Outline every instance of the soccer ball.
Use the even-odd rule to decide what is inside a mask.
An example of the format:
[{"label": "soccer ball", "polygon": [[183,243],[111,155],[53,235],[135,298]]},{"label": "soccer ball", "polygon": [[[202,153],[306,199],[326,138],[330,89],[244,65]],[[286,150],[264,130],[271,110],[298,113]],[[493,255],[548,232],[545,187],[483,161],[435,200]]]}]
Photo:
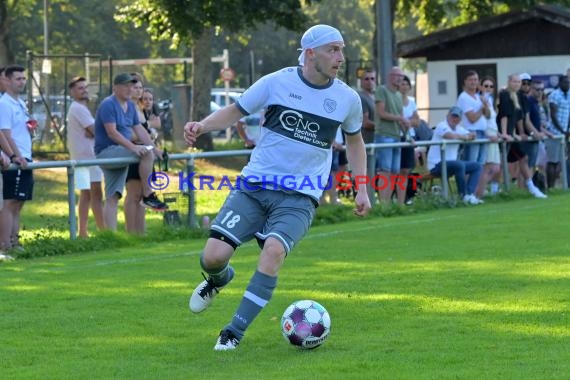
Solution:
[{"label": "soccer ball", "polygon": [[293,303],[286,309],[281,319],[282,334],[288,342],[303,349],[313,349],[323,344],[328,337],[330,332],[331,322],[329,314],[325,308],[320,304],[311,300],[301,300]]}]

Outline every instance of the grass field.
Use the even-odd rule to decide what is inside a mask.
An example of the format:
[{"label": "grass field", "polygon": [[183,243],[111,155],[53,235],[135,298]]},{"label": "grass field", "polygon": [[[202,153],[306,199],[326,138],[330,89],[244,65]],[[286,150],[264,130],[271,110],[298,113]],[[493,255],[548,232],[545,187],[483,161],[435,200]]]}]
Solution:
[{"label": "grass field", "polygon": [[[240,249],[232,261],[238,275],[204,314],[192,315],[187,308],[188,297],[201,278],[197,259],[204,240],[176,241],[75,255],[17,261],[0,265],[0,327],[1,335],[0,379],[420,379],[566,379],[570,378],[570,229],[570,195],[557,194],[544,201],[529,198],[468,208],[446,209],[410,216],[386,218],[375,217],[353,222],[315,227],[286,260],[274,298],[257,318],[236,352],[213,352],[213,346],[220,328],[229,321],[255,268],[259,250],[251,242]],[[332,332],[326,344],[313,351],[298,351],[282,339],[278,320],[291,301],[310,298],[322,303],[331,314]]]}]

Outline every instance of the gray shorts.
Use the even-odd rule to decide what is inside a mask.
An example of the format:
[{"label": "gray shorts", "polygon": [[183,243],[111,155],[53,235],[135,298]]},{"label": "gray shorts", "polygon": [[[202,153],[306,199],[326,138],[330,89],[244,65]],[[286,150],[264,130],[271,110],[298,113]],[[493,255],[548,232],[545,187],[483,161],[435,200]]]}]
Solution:
[{"label": "gray shorts", "polygon": [[[121,199],[124,188],[128,170],[128,163],[123,164],[105,165],[100,165],[101,170],[102,169],[105,182],[105,194],[106,198],[109,198],[116,194]],[[111,145],[104,149],[95,156],[99,159],[110,158],[138,158],[137,155],[121,145]]]},{"label": "gray shorts", "polygon": [[275,190],[259,189],[249,190],[245,188],[232,190],[212,224],[211,229],[220,233],[239,246],[255,237],[260,244],[270,236],[279,240],[283,245],[287,254],[291,251],[296,244],[302,239],[307,232],[315,215],[315,205],[310,197],[299,193],[289,193]]}]

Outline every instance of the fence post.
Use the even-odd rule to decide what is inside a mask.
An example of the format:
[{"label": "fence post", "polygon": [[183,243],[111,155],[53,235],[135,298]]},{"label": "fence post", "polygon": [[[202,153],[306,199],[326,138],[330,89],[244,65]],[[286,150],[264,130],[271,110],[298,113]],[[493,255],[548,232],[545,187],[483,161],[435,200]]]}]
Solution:
[{"label": "fence post", "polygon": [[74,176],[74,166],[72,165],[67,167],[68,206],[69,210],[70,237],[71,240],[75,240],[77,233],[77,224],[75,204],[76,200],[75,201]]},{"label": "fence post", "polygon": [[511,180],[508,168],[508,164],[507,160],[508,156],[508,150],[509,146],[506,140],[502,140],[500,143],[502,148],[500,152],[501,154],[501,160],[503,175],[503,189],[505,192],[509,191],[510,187],[510,182]]},{"label": "fence post", "polygon": [[[188,205],[187,226],[191,228],[198,228],[199,226],[196,217],[195,190],[194,192],[194,180],[193,176],[188,179],[190,182],[188,185],[188,195],[189,199],[188,201]],[[195,160],[193,156],[187,160],[186,167],[186,173],[188,177],[194,172],[195,168]]]},{"label": "fence post", "polygon": [[566,158],[566,144],[567,144],[565,135],[562,135],[561,142],[560,160],[561,164],[561,174],[562,186],[563,190],[567,191],[568,189],[567,163]]},{"label": "fence post", "polygon": [[446,200],[449,198],[448,177],[447,173],[446,154],[446,144],[444,140],[440,146],[441,153],[441,174],[442,190],[443,196]]},{"label": "fence post", "polygon": [[374,205],[376,196],[375,191],[375,184],[372,182],[375,175],[376,167],[375,152],[375,148],[370,148],[366,150],[367,152],[367,175],[370,180],[367,186],[369,200],[371,205]]}]

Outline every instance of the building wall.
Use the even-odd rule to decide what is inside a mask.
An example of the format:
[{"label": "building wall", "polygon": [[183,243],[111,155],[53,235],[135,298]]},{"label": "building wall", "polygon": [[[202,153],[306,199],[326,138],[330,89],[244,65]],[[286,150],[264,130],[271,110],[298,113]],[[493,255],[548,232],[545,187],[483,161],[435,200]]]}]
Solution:
[{"label": "building wall", "polygon": [[[566,72],[570,65],[570,55],[560,55],[558,56],[549,56],[512,58],[478,59],[447,61],[427,61],[427,87],[418,86],[416,97],[419,105],[429,108],[427,119],[430,126],[434,126],[444,119],[447,111],[456,102],[458,91],[461,85],[457,83],[456,70],[457,65],[467,65],[496,64],[498,88],[504,88],[509,74],[526,72],[531,75],[558,75]],[[446,94],[439,94],[438,87],[446,86]],[[556,82],[558,78],[550,78]]]}]

